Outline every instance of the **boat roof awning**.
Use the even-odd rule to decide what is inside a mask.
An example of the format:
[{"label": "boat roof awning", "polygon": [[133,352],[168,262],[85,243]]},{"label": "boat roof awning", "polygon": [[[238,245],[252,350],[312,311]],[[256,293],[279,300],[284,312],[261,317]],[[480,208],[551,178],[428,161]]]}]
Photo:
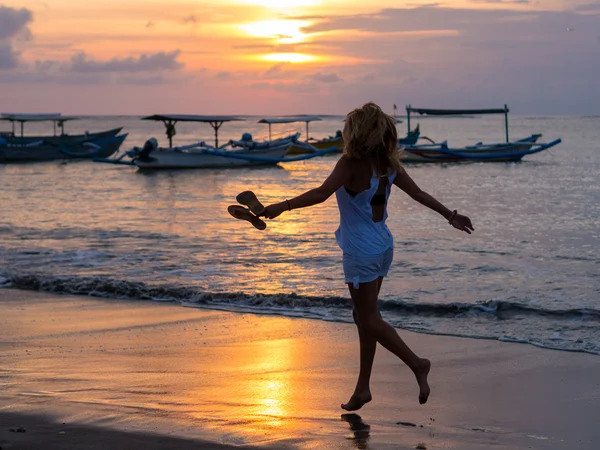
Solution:
[{"label": "boat roof awning", "polygon": [[453,115],[473,115],[496,114],[504,114],[509,112],[507,105],[501,109],[436,109],[416,108],[408,106],[406,111],[417,113],[423,115],[432,115],[436,116]]},{"label": "boat roof awning", "polygon": [[178,115],[155,115],[144,117],[141,120],[165,121],[186,122],[200,122],[204,123],[219,122],[242,121],[246,119],[230,116],[212,116],[194,115],[180,114]]},{"label": "boat roof awning", "polygon": [[506,143],[510,142],[509,137],[508,117],[509,109],[506,103],[503,108],[489,109],[437,109],[415,108],[410,105],[406,105],[407,117],[407,123],[408,131],[410,134],[411,118],[411,113],[416,113],[421,115],[440,116],[474,115],[501,114],[505,116],[505,127]]},{"label": "boat roof awning", "polygon": [[244,121],[245,119],[233,116],[212,116],[194,115],[181,114],[177,115],[155,115],[144,117],[142,117],[142,120],[162,121],[164,123],[170,147],[172,147],[172,139],[175,134],[175,126],[177,122],[185,122],[208,123],[213,128],[215,135],[215,147],[219,147],[218,140],[218,131],[224,122],[240,121]]},{"label": "boat roof awning", "polygon": [[322,121],[321,117],[317,116],[296,116],[292,117],[281,117],[265,118],[261,119],[258,123],[273,124],[286,124],[299,122],[303,122],[307,123],[315,121]]},{"label": "boat roof awning", "polygon": [[60,114],[0,114],[0,120],[3,120],[17,122],[34,122],[51,121],[64,122],[74,120],[78,120],[80,117],[70,116],[63,116]]}]

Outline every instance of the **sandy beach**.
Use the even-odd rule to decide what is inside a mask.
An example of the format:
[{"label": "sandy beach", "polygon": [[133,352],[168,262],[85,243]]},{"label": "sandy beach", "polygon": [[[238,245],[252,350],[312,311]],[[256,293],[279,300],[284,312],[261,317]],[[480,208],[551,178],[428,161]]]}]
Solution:
[{"label": "sandy beach", "polygon": [[[175,304],[73,297],[5,289],[0,291],[0,448],[5,449],[195,448],[260,447],[316,449],[413,449],[418,447],[430,449],[594,449],[600,447],[600,358],[590,355],[544,350],[525,345],[400,332],[411,347],[434,362],[431,375],[432,395],[427,406],[417,404],[417,386],[407,368],[386,351],[378,348],[372,387],[374,400],[355,415],[344,415],[339,405],[351,395],[357,371],[357,335],[352,325],[338,323],[185,308]],[[21,426],[26,432],[13,432]]]}]

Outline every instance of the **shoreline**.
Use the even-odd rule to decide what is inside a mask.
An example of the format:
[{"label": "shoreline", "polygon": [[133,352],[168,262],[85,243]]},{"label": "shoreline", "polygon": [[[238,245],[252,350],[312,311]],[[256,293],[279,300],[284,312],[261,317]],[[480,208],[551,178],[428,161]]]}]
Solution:
[{"label": "shoreline", "polygon": [[[65,424],[85,431],[90,426],[89,434],[77,434],[72,448],[120,448],[128,433],[153,433],[194,442],[197,448],[213,448],[211,442],[233,446],[349,449],[364,445],[379,449],[413,448],[422,442],[428,449],[445,448],[478,449],[492,447],[511,449],[544,448],[555,449],[592,448],[600,442],[600,430],[595,426],[600,409],[600,361],[592,355],[558,352],[502,342],[436,336],[400,331],[401,335],[418,354],[433,360],[431,400],[424,407],[418,404],[416,383],[407,369],[393,356],[379,347],[372,380],[373,401],[352,417],[344,417],[339,405],[351,395],[358,367],[358,342],[353,324],[185,308],[171,304],[57,295],[3,288],[0,292],[0,386],[0,421],[17,420],[0,428],[0,445],[4,449],[37,447],[20,447],[16,439],[34,439],[37,431],[57,432],[53,424]],[[7,431],[9,427],[19,426],[18,417],[29,417],[33,425],[23,435]],[[53,418],[48,422],[37,422],[32,413]],[[167,441],[154,448],[170,448]]]},{"label": "shoreline", "polygon": [[[350,324],[354,324],[351,314],[350,298],[338,296],[310,296],[282,293],[204,292],[195,287],[164,285],[149,285],[144,283],[113,279],[108,277],[56,277],[33,274],[27,274],[16,278],[0,278],[0,289],[6,289],[44,293],[52,295],[81,295],[89,298],[128,301],[147,301],[157,303],[171,303],[188,308],[237,313],[300,318]],[[545,342],[513,334],[494,335],[472,334],[431,329],[421,326],[395,322],[390,315],[398,314],[400,321],[420,316],[427,319],[439,316],[447,320],[459,319],[469,314],[478,315],[492,324],[498,320],[505,320],[505,309],[529,318],[564,315],[566,320],[578,318],[585,320],[593,312],[593,320],[600,320],[600,312],[583,309],[562,310],[558,311],[531,308],[526,305],[509,301],[495,300],[475,304],[455,302],[449,303],[412,303],[401,300],[395,300],[389,303],[384,300],[381,304],[383,313],[395,328],[414,333],[428,335],[522,344],[542,349],[570,353],[579,353],[600,356],[600,350],[596,348],[585,348],[585,340],[580,339],[568,341],[572,346],[553,345],[555,340],[546,336]],[[325,314],[320,314],[319,308],[325,309]],[[295,307],[301,307],[301,312],[296,311]]]}]

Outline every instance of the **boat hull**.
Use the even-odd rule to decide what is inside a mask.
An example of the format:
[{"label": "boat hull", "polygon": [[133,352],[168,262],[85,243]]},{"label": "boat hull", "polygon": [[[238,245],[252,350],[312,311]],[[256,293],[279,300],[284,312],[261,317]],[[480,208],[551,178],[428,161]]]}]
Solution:
[{"label": "boat hull", "polygon": [[[337,147],[337,152],[339,153],[343,152],[344,146],[343,138],[333,138],[310,142],[308,143],[318,151],[328,149],[332,147]],[[412,131],[404,138],[399,139],[399,145],[414,145],[420,137],[420,133],[417,128],[416,130]],[[316,151],[302,146],[292,145],[287,155],[314,153]]]},{"label": "boat hull", "polygon": [[288,151],[290,144],[264,149],[235,151],[230,152],[233,156],[222,156],[217,154],[211,154],[200,151],[180,151],[169,149],[161,149],[150,152],[147,158],[139,158],[135,160],[135,164],[141,169],[146,170],[181,169],[222,168],[228,168],[267,165],[275,165],[278,161],[249,160],[236,157],[245,155],[263,158],[281,159]]},{"label": "boat hull", "polygon": [[116,128],[109,130],[100,132],[75,135],[47,136],[27,136],[23,137],[15,136],[10,133],[0,134],[4,140],[11,144],[21,145],[25,144],[25,145],[41,141],[48,143],[51,143],[73,145],[78,143],[91,142],[117,136],[121,132],[122,128]]},{"label": "boat hull", "polygon": [[[81,143],[74,145],[60,145],[46,142],[42,142],[38,145],[25,146],[23,145],[0,147],[0,163],[27,162],[36,162],[69,159],[75,159],[108,158],[117,152],[125,139],[127,135],[106,138],[89,143]],[[84,144],[93,144],[88,146]]]},{"label": "boat hull", "polygon": [[435,162],[440,163],[468,161],[487,162],[512,162],[521,160],[526,152],[530,151],[541,135],[534,135],[528,138],[510,143],[504,144],[497,144],[479,145],[460,148],[450,148],[442,144],[415,146],[406,146],[401,153],[401,158],[402,162],[415,163],[426,163]]},{"label": "boat hull", "polygon": [[[309,142],[311,146],[318,150],[323,150],[328,149],[333,147],[337,147],[337,152],[342,152],[344,147],[343,139],[333,139],[331,140],[325,140]],[[288,153],[289,155],[314,153],[314,150],[300,146],[292,145]]]}]

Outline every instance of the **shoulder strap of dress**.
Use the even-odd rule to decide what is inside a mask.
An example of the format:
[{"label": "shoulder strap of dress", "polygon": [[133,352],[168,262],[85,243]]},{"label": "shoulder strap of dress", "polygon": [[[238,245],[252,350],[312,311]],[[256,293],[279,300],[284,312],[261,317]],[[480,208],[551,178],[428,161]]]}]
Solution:
[{"label": "shoulder strap of dress", "polygon": [[397,175],[397,171],[393,171],[388,177],[389,181],[390,186],[391,185],[393,184],[395,179]]}]

